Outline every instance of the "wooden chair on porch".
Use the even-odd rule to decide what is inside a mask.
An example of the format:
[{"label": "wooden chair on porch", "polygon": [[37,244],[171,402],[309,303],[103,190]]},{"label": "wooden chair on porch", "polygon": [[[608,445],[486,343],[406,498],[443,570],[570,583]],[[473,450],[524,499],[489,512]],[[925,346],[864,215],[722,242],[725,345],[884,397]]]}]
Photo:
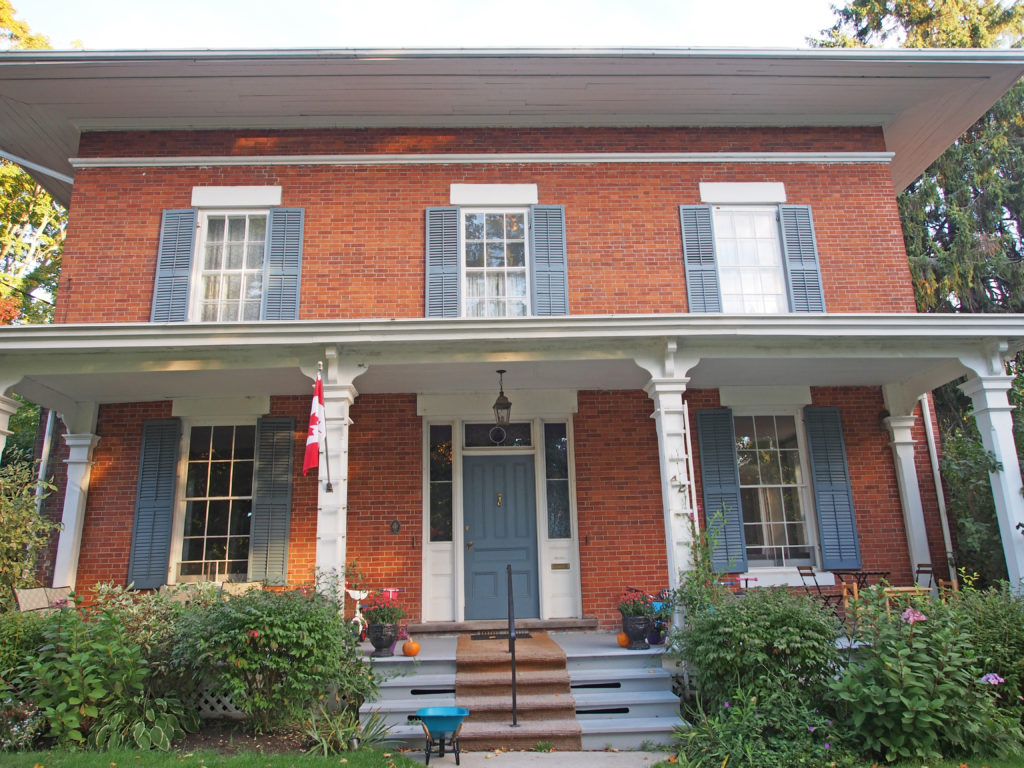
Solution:
[{"label": "wooden chair on porch", "polygon": [[[821,587],[812,566],[808,565],[798,565],[797,569],[804,589],[807,594],[820,600],[826,608],[830,608],[836,612],[842,598],[838,595],[826,593]],[[815,591],[811,591],[812,584]]]}]

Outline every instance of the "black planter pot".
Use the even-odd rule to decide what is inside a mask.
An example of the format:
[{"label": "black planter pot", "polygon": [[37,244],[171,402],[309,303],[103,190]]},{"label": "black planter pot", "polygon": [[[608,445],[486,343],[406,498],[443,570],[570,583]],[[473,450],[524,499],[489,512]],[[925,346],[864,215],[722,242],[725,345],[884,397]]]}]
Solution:
[{"label": "black planter pot", "polygon": [[366,630],[367,638],[373,646],[375,650],[370,654],[373,657],[386,657],[393,656],[393,652],[391,649],[397,639],[398,633],[398,624],[369,624]]},{"label": "black planter pot", "polygon": [[647,636],[651,631],[651,621],[650,617],[644,616],[622,616],[622,631],[626,634],[630,641],[627,649],[632,650],[644,650],[649,648],[650,646],[646,640]]}]

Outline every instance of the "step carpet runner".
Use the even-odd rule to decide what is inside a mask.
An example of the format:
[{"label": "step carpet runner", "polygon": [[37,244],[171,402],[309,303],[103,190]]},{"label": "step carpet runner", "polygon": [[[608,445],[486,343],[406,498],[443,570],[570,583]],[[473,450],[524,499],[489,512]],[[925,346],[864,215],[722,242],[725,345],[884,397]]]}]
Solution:
[{"label": "step carpet runner", "polygon": [[465,750],[510,749],[533,749],[540,742],[546,742],[560,750],[581,750],[581,730],[575,715],[575,700],[571,693],[565,653],[544,631],[531,631],[531,637],[516,641],[518,727],[512,727],[511,666],[507,639],[474,640],[468,635],[459,635],[456,654],[456,705],[470,710],[460,735],[460,747]]}]

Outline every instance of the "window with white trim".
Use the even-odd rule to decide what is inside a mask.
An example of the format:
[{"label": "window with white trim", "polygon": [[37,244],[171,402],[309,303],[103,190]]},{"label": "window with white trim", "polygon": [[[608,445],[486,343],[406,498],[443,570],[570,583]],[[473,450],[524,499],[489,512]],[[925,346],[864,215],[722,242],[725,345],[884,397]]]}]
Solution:
[{"label": "window with white trim", "polygon": [[264,211],[203,211],[200,215],[200,233],[192,283],[199,290],[193,290],[190,318],[204,322],[224,322],[259,321],[261,312],[268,212]]},{"label": "window with white trim", "polygon": [[770,567],[812,564],[813,542],[806,499],[808,490],[797,420],[794,415],[735,415],[733,419],[738,463],[743,530],[749,567]]},{"label": "window with white trim", "polygon": [[187,471],[184,498],[185,509],[179,571],[179,581],[217,580],[246,581],[248,572],[253,499],[253,486],[256,425],[233,426],[194,426],[189,430]]},{"label": "window with white trim", "polygon": [[528,208],[502,209],[461,209],[461,224],[463,231],[460,260],[463,284],[463,302],[462,315],[466,317],[517,317],[530,315],[528,261]]},{"label": "window with white trim", "polygon": [[743,206],[713,206],[713,219],[715,246],[717,252],[722,308],[724,313],[786,313],[789,308],[779,231],[777,207]]}]

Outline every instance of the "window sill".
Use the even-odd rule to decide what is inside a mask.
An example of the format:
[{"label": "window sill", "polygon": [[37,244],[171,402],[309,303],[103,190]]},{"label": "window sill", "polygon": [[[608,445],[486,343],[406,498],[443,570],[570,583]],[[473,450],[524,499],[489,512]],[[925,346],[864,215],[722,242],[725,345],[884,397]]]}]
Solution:
[{"label": "window sill", "polygon": [[[749,587],[764,587],[783,586],[800,587],[804,586],[799,574],[795,568],[786,567],[782,568],[764,567],[766,568],[753,568],[737,578],[742,583],[745,578],[751,579]],[[814,571],[819,587],[833,586],[837,583],[833,572],[817,570]]]}]

